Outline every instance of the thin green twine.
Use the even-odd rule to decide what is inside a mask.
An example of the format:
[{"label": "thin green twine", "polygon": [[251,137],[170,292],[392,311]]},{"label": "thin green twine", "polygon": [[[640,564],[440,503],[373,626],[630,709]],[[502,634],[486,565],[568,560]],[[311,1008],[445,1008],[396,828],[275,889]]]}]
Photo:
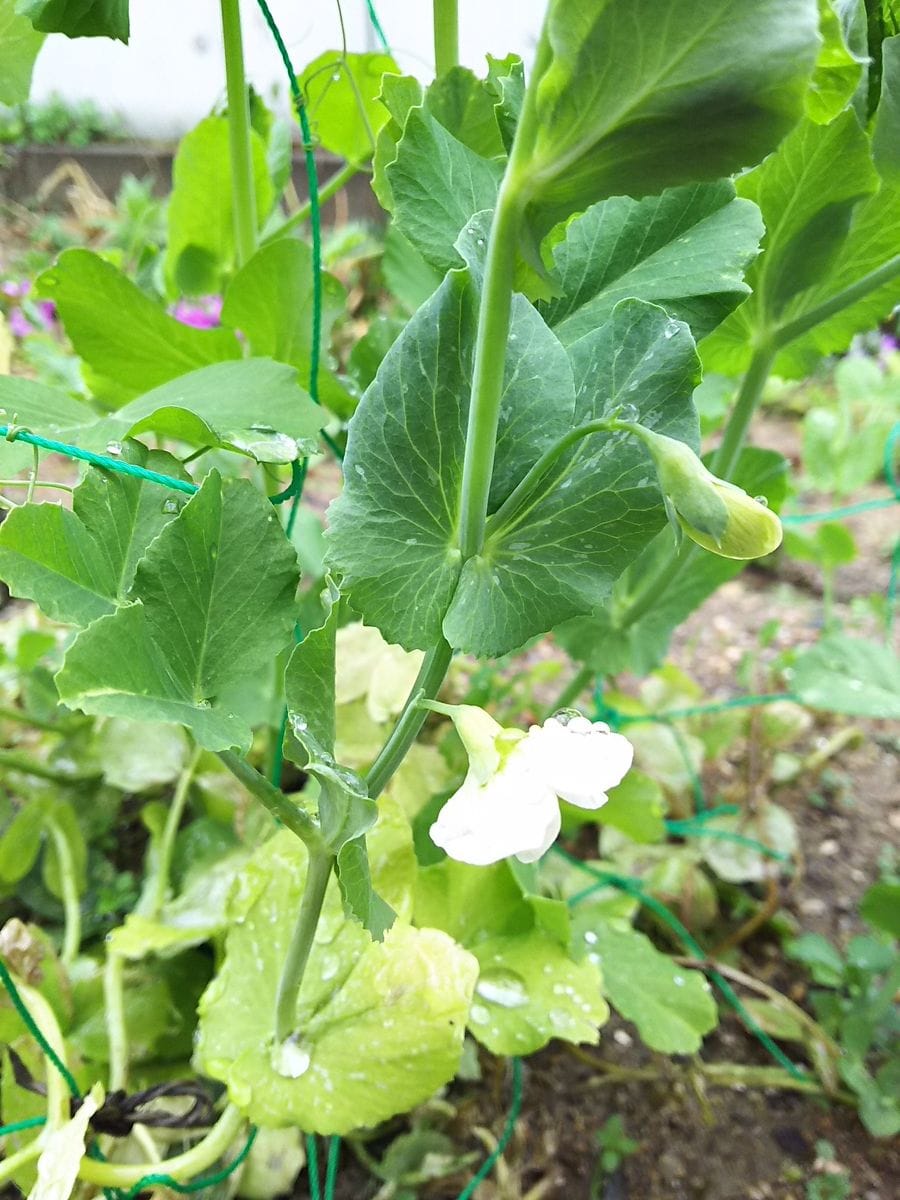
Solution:
[{"label": "thin green twine", "polygon": [[379,19],[375,7],[374,0],[366,0],[367,8],[371,24],[383,50],[387,52],[390,48],[389,43]]}]

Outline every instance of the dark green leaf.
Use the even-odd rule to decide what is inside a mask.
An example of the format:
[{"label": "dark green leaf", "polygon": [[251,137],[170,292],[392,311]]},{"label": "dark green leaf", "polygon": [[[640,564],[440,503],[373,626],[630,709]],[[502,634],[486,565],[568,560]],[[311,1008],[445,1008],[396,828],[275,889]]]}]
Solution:
[{"label": "dark green leaf", "polygon": [[513,59],[504,61],[494,60],[495,68],[505,73],[496,78],[496,82],[479,80],[468,68],[455,66],[437,78],[427,92],[426,107],[433,117],[450,133],[476,154],[484,158],[505,156],[506,150],[498,121],[498,104],[502,103],[503,85],[509,86],[510,76],[506,71],[516,71],[515,63],[520,60]]},{"label": "dark green leaf", "polygon": [[20,0],[19,11],[28,16],[36,29],[46,33],[62,33],[71,38],[100,36],[112,38],[127,43],[129,39],[129,0]]},{"label": "dark green leaf", "polygon": [[802,110],[805,88],[818,48],[817,0],[668,0],[663,17],[657,0],[608,0],[594,5],[572,0],[552,0],[536,67],[535,122],[524,185],[538,239],[560,220],[607,196],[657,194],[667,187],[725,176],[760,160],[788,132]]},{"label": "dark green leaf", "polygon": [[870,887],[863,897],[860,906],[860,914],[869,924],[890,934],[894,937],[900,938],[900,883],[883,881]]},{"label": "dark green leaf", "polygon": [[537,307],[564,344],[569,344],[606,321],[619,300],[632,297],[660,304],[671,315],[689,323],[696,338],[707,335],[750,293],[742,277],[757,253],[764,231],[757,207],[736,197],[734,186],[726,180],[713,183],[681,187],[638,202],[621,196],[601,202],[570,222],[553,248],[554,278],[560,285],[560,296]]},{"label": "dark green leaf", "polygon": [[245,480],[223,480],[213,471],[193,498],[153,542],[138,567],[128,604],[94,622],[73,642],[57,680],[63,702],[91,713],[184,724],[207,749],[249,748],[251,733],[244,721],[218,704],[219,694],[259,662],[273,658],[289,639],[294,617],[294,597],[297,581],[296,558],[277,522],[271,505]]}]

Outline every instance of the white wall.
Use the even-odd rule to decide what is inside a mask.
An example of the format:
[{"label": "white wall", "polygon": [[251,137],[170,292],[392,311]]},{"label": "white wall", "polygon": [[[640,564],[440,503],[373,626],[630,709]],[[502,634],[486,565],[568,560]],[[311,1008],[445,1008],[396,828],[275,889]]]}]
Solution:
[{"label": "white wall", "polygon": [[[133,133],[165,138],[185,132],[223,97],[224,87],[218,0],[131,0],[132,37],[128,47],[99,38],[70,40],[58,34],[48,38],[37,60],[31,98],[42,101],[55,91],[70,101],[92,99],[102,110],[120,113]],[[464,63],[480,71],[486,51],[500,56],[513,50],[530,59],[546,0],[460,0],[461,56]],[[298,70],[322,52],[340,46],[340,31],[335,0],[268,0]],[[401,68],[426,79],[433,70],[431,0],[375,0],[378,16]],[[248,76],[257,88],[286,114],[287,86],[274,44],[254,0],[241,0]],[[364,0],[342,0],[349,50],[365,50],[377,47]]]}]

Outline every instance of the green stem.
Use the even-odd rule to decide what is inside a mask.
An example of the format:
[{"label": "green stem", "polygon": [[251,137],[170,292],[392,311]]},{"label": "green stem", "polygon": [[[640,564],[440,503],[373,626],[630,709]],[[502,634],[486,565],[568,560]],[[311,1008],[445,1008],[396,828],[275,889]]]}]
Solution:
[{"label": "green stem", "polygon": [[282,824],[294,833],[313,851],[319,850],[323,842],[316,822],[303,810],[244,759],[230,751],[219,751],[218,758],[240,781],[251,794]]},{"label": "green stem", "polygon": [[39,1157],[43,1148],[43,1139],[39,1137],[15,1153],[5,1158],[0,1163],[0,1184],[6,1183],[23,1167],[32,1162]]},{"label": "green stem", "polygon": [[57,490],[72,494],[75,490],[74,486],[66,485],[61,483],[38,480],[34,485],[31,479],[20,479],[13,478],[9,479],[0,479],[0,487],[23,487],[30,488],[35,487],[46,490]]},{"label": "green stem", "polygon": [[366,780],[369,795],[373,800],[381,793],[399,766],[419,732],[427,716],[427,710],[421,707],[420,700],[425,699],[434,699],[446,675],[452,656],[452,649],[443,637],[426,655],[419,673],[396,724],[369,771]]},{"label": "green stem", "polygon": [[125,1089],[127,1082],[128,1058],[127,1033],[124,1009],[124,958],[111,950],[107,955],[103,981],[105,1014],[109,1049],[109,1090]]},{"label": "green stem", "polygon": [[243,1125],[243,1117],[236,1107],[229,1104],[205,1138],[188,1151],[159,1163],[119,1164],[98,1161],[87,1157],[83,1158],[79,1166],[79,1178],[101,1187],[132,1187],[149,1176],[155,1176],[162,1172],[181,1183],[187,1182],[217,1162],[225,1153],[238,1135]]},{"label": "green stem", "polygon": [[[328,180],[319,190],[319,203],[324,204],[345,187],[347,183],[364,169],[360,164],[347,163]],[[263,239],[264,246],[285,234],[285,233],[308,220],[311,214],[312,205],[310,201],[306,201]]]},{"label": "green stem", "polygon": [[600,418],[570,431],[546,451],[528,471],[500,507],[486,522],[485,532],[488,536],[508,525],[526,503],[531,500],[543,480],[565,451],[582,439],[594,433],[622,431],[634,433],[637,427],[630,423],[623,423],[613,418]]},{"label": "green stem", "polygon": [[0,767],[30,775],[47,781],[65,786],[77,786],[83,783],[96,781],[100,776],[100,772],[77,773],[60,770],[36,761],[25,755],[14,751],[0,750]]},{"label": "green stem", "polygon": [[302,902],[280,977],[276,996],[275,1043],[277,1048],[295,1033],[296,1027],[298,995],[321,913],[328,884],[335,861],[335,857],[326,850],[310,852]]},{"label": "green stem", "polygon": [[591,684],[596,674],[593,668],[585,664],[581,666],[576,674],[563,689],[552,707],[548,712],[548,716],[560,709],[566,708],[573,704]]},{"label": "green stem", "polygon": [[781,348],[861,299],[885,284],[900,276],[900,253],[822,304],[775,330],[773,334],[773,341],[777,348]]},{"label": "green stem", "polygon": [[257,239],[257,220],[252,153],[249,98],[245,76],[239,0],[220,0],[228,105],[228,120],[233,214],[238,268],[255,253]]},{"label": "green stem", "polygon": [[460,499],[459,529],[460,547],[464,560],[479,554],[483,545],[489,495],[494,463],[510,321],[518,232],[521,216],[512,163],[502,184],[491,228],[480,307]]},{"label": "green stem", "polygon": [[695,550],[694,545],[685,541],[680,548],[673,548],[658,567],[642,585],[623,613],[616,619],[616,628],[624,632],[649,611],[656,607],[670,585],[681,573],[692,557]]},{"label": "green stem", "polygon": [[64,913],[64,936],[61,954],[61,961],[64,966],[70,967],[79,953],[81,941],[81,908],[77,885],[75,864],[70,844],[61,827],[54,820],[49,820],[47,826],[56,852]]},{"label": "green stem", "polygon": [[459,64],[459,27],[458,0],[433,0],[433,23],[435,66],[436,75],[440,77]]},{"label": "green stem", "polygon": [[737,464],[749,425],[759,403],[778,348],[771,342],[756,347],[727,424],[722,442],[712,460],[711,471],[721,479],[728,480]]},{"label": "green stem", "polygon": [[4,706],[0,706],[0,720],[8,720],[27,725],[33,728],[56,733],[62,732],[59,724],[35,716],[22,709]]},{"label": "green stem", "polygon": [[188,797],[192,780],[197,768],[202,752],[201,748],[197,746],[179,777],[168,812],[158,849],[158,863],[153,902],[148,915],[152,920],[158,918],[168,894],[171,864],[175,841],[181,822]]}]

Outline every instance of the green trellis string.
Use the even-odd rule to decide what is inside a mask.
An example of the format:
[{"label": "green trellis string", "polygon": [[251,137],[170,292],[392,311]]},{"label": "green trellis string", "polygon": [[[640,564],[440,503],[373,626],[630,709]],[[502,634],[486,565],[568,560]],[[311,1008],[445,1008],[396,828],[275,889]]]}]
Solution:
[{"label": "green trellis string", "polygon": [[371,24],[382,48],[387,53],[390,48],[389,43],[379,19],[375,7],[374,0],[366,0],[367,8]]}]

